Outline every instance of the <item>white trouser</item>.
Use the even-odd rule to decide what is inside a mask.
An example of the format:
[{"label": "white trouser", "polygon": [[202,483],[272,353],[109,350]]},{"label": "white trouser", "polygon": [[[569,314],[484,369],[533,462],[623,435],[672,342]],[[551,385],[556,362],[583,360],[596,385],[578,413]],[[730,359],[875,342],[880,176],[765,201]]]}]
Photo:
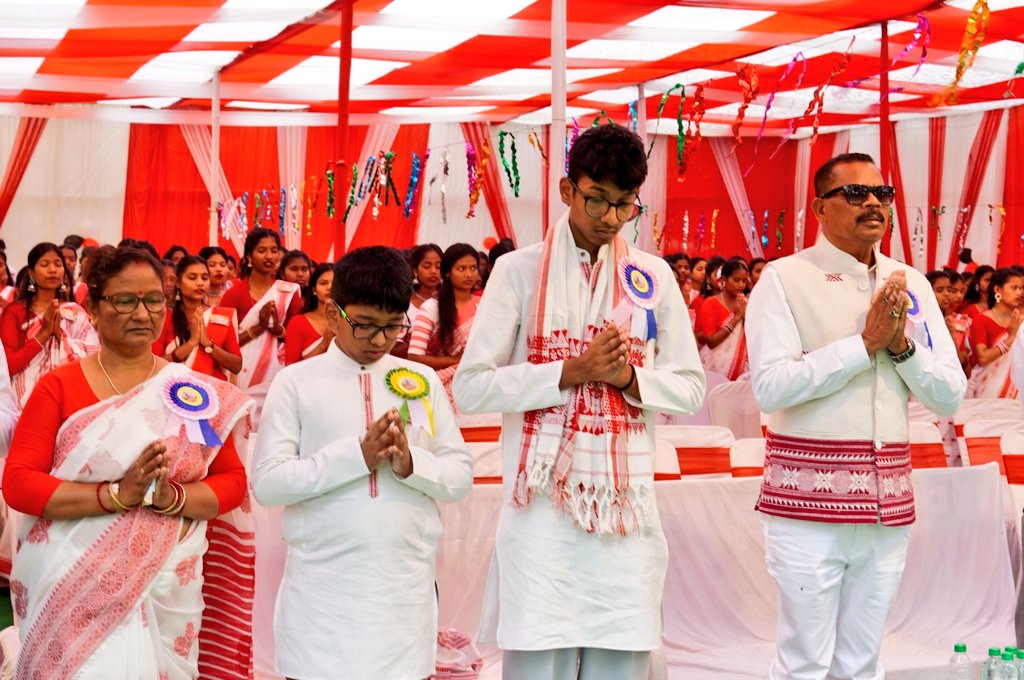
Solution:
[{"label": "white trouser", "polygon": [[777,637],[777,654],[769,673],[769,680],[881,680],[885,677],[879,661],[881,642],[887,617],[898,590],[904,567],[909,536],[909,526],[889,527],[878,524],[841,524],[795,520],[763,515],[766,567],[779,589],[779,611]]},{"label": "white trouser", "polygon": [[532,651],[507,650],[503,651],[502,680],[647,680],[651,652],[647,651],[641,652],[611,650],[592,648],[568,648],[554,650]]}]

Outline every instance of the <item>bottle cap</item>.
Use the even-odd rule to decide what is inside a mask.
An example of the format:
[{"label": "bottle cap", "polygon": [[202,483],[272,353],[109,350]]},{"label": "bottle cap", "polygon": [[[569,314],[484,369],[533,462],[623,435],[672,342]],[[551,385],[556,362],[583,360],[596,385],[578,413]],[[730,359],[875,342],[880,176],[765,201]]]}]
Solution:
[{"label": "bottle cap", "polygon": [[988,653],[988,657],[1001,657],[1001,650],[997,647],[990,647]]},{"label": "bottle cap", "polygon": [[966,652],[967,648],[966,644],[962,643],[956,643],[954,646],[954,651],[957,653],[962,653]]},{"label": "bottle cap", "polygon": [[1010,652],[1003,652],[1002,656],[1002,660],[1006,661],[1010,661],[1014,659],[1014,654]]},{"label": "bottle cap", "polygon": [[1003,651],[1005,652],[1009,652],[1015,655],[1017,650],[1017,648],[1013,646],[1006,646]]}]

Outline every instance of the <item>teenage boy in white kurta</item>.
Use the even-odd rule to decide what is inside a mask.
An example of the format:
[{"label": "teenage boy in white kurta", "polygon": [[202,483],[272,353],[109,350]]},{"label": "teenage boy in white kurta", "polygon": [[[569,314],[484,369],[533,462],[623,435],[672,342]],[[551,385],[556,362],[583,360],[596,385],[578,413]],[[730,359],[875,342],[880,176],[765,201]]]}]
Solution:
[{"label": "teenage boy in white kurta", "polygon": [[[440,381],[431,369],[387,354],[407,327],[405,312],[412,291],[411,272],[403,257],[392,248],[374,247],[352,251],[336,264],[327,322],[336,339],[325,354],[288,366],[276,376],[268,395],[256,450],[252,480],[255,498],[263,505],[285,505],[281,529],[287,545],[286,563],[275,612],[276,669],[295,680],[422,680],[434,672],[438,612],[434,587],[436,546],[443,529],[436,501],[456,501],[468,494],[472,484],[471,459]],[[429,384],[429,403],[433,410],[433,435],[415,415],[404,428],[398,412],[404,402],[387,384],[388,373],[397,369],[415,372]]]},{"label": "teenage boy in white kurta", "polygon": [[756,401],[769,416],[763,486],[757,506],[764,516],[766,564],[781,593],[776,656],[768,675],[773,680],[882,680],[879,652],[886,619],[901,581],[914,509],[908,434],[908,397],[911,393],[933,412],[948,416],[957,409],[966,388],[966,379],[928,280],[917,271],[875,250],[888,225],[888,205],[894,196],[869,156],[850,153],[831,160],[816,173],[813,210],[824,230],[814,247],[767,265],[750,299],[746,319],[751,372]]},{"label": "teenage boy in white kurta", "polygon": [[[693,413],[703,401],[704,377],[686,309],[670,268],[663,260],[626,246],[617,236],[631,214],[647,170],[643,146],[635,134],[610,124],[580,135],[570,153],[569,176],[560,181],[561,195],[569,210],[543,242],[508,254],[498,260],[485,292],[452,389],[462,412],[504,412],[502,438],[504,501],[487,590],[481,640],[495,639],[502,649],[505,680],[646,679],[650,651],[661,647],[661,602],[668,552],[653,499],[654,412]],[[618,295],[621,273],[634,265],[641,292],[649,290],[642,277],[650,276],[658,293],[652,311],[657,337],[647,342],[646,310],[633,308]],[[553,468],[565,463],[569,482],[561,487],[540,460],[546,451]],[[574,451],[571,463],[562,458],[567,447],[563,429],[547,429],[562,416],[574,432],[568,447]],[[606,485],[605,459],[617,461],[618,486]],[[565,356],[558,360],[537,358],[552,347]],[[531,421],[539,412],[554,420]],[[614,313],[618,303],[633,314]],[[549,325],[556,316],[566,325]],[[580,472],[581,459],[591,466]]]}]

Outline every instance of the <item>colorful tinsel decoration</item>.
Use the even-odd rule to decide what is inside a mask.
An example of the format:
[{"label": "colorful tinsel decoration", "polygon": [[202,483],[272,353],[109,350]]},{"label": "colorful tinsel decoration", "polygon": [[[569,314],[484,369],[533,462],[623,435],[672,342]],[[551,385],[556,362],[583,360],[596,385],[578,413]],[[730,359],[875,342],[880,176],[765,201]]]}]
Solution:
[{"label": "colorful tinsel decoration", "polygon": [[957,66],[953,82],[945,90],[934,97],[931,102],[933,106],[957,104],[960,82],[968,69],[973,65],[978,51],[984,41],[987,25],[990,18],[990,11],[987,0],[977,0],[969,14],[957,59]]},{"label": "colorful tinsel decoration", "polygon": [[470,184],[469,189],[469,208],[467,214],[467,218],[475,217],[475,207],[478,202],[483,183],[483,177],[484,169],[489,159],[490,149],[486,144],[482,146],[479,158],[477,156],[476,152],[471,143],[467,142],[467,156],[468,176]]},{"label": "colorful tinsel decoration", "polygon": [[824,90],[831,84],[835,77],[842,73],[849,66],[852,47],[857,37],[853,35],[845,52],[837,61],[833,66],[827,79],[816,88],[810,104],[805,114],[809,113],[812,107],[814,108],[814,116],[812,126],[812,134],[809,142],[812,147],[815,143],[818,135],[820,119],[824,104]]},{"label": "colorful tinsel decoration", "polygon": [[734,148],[742,143],[742,138],[740,132],[747,108],[759,92],[759,81],[757,67],[749,64],[741,67],[737,70],[738,81],[743,94],[743,98],[732,126],[734,140],[735,140]]},{"label": "colorful tinsel decoration", "polygon": [[769,112],[776,96],[782,84],[794,69],[797,63],[803,63],[803,68],[801,72],[796,86],[798,89],[802,81],[803,76],[806,71],[806,60],[801,52],[798,52],[791,60],[783,74],[778,81],[774,89],[767,100],[761,123],[755,139],[752,159],[750,164],[744,173],[744,178],[748,175],[755,165],[758,157],[758,148],[766,127]]},{"label": "colorful tinsel decoration", "polygon": [[767,251],[769,244],[768,230],[769,226],[769,210],[765,209],[763,213],[763,224],[761,242],[763,251]]},{"label": "colorful tinsel decoration", "polygon": [[777,250],[782,250],[783,244],[783,229],[786,210],[782,210],[777,218],[776,231]]},{"label": "colorful tinsel decoration", "polygon": [[328,187],[326,211],[328,217],[333,218],[335,211],[335,174],[329,161],[325,173]]},{"label": "colorful tinsel decoration", "polygon": [[252,224],[253,229],[259,228],[262,214],[262,198],[261,193],[258,191],[254,193],[255,206]]},{"label": "colorful tinsel decoration", "polygon": [[636,134],[638,126],[638,114],[637,110],[638,102],[635,100],[628,104],[628,110],[627,127]]},{"label": "colorful tinsel decoration", "polygon": [[285,232],[285,225],[287,205],[287,193],[286,189],[283,185],[280,189],[279,218],[279,232],[282,236]]},{"label": "colorful tinsel decoration", "polygon": [[710,235],[710,248],[712,253],[716,247],[716,225],[719,208],[712,209]]},{"label": "colorful tinsel decoration", "polygon": [[353,207],[357,201],[358,168],[356,164],[352,164],[352,177],[350,185],[350,190],[347,204],[345,212],[342,218],[342,223],[347,223],[348,218]]},{"label": "colorful tinsel decoration", "polygon": [[440,197],[442,220],[442,224],[447,224],[446,201],[446,191],[450,168],[449,153],[447,149],[442,150],[442,182],[440,188]]},{"label": "colorful tinsel decoration", "polygon": [[682,153],[685,141],[682,118],[683,114],[683,108],[685,101],[685,87],[682,83],[677,83],[663,94],[658,106],[656,122],[654,134],[651,137],[651,141],[646,155],[649,159],[656,139],[661,118],[663,111],[668,99],[673,92],[678,89],[680,92],[680,102],[676,117],[677,123],[677,165],[681,163],[682,157]]},{"label": "colorful tinsel decoration", "polygon": [[930,22],[924,14],[920,13],[916,15],[918,21],[911,40],[892,61],[890,65],[894,66],[902,60],[918,47],[922,48],[918,63],[911,78],[912,79],[916,76],[925,62],[927,55],[927,50],[930,40]]},{"label": "colorful tinsel decoration", "polygon": [[[520,182],[520,177],[518,165],[515,137],[513,133],[505,131],[499,131],[499,156],[506,174],[507,179],[515,197],[519,198]],[[507,136],[510,140],[510,160],[506,158],[505,151],[505,140]]]},{"label": "colorful tinsel decoration", "polygon": [[412,166],[403,212],[403,217],[408,218],[411,216],[413,208],[413,201],[420,181],[421,169],[421,161],[419,156],[416,152],[412,152],[413,159]]},{"label": "colorful tinsel decoration", "polygon": [[688,121],[686,135],[688,139],[679,162],[677,180],[682,182],[690,160],[699,148],[702,142],[701,124],[706,108],[704,95],[706,83],[699,83],[696,87]]}]

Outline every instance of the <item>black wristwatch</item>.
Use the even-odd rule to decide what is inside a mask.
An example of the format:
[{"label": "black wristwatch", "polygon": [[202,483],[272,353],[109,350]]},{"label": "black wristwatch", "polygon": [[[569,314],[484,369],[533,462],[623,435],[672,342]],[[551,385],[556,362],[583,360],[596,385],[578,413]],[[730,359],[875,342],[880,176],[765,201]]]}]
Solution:
[{"label": "black wristwatch", "polygon": [[900,353],[896,354],[889,350],[890,357],[894,364],[899,364],[905,362],[915,354],[916,346],[912,338],[907,338],[908,345],[907,349]]}]

